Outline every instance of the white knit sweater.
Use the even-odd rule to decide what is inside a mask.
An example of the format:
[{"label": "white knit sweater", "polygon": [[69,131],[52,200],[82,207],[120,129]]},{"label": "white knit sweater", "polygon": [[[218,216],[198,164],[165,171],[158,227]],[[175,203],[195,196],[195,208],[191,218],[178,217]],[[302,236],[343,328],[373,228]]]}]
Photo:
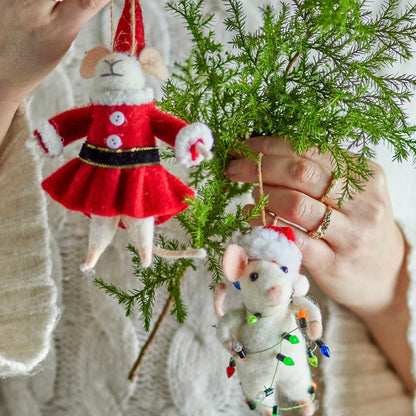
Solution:
[{"label": "white knit sweater", "polygon": [[[136,384],[127,381],[128,372],[147,336],[137,315],[126,319],[123,308],[78,271],[88,247],[88,219],[77,213],[68,211],[45,196],[40,187],[41,179],[78,153],[79,143],[68,146],[63,157],[50,161],[32,144],[25,144],[30,135],[25,116],[20,111],[16,116],[0,155],[0,375],[4,377],[0,384],[0,416],[122,416],[145,415],[181,416],[248,415],[253,414],[245,404],[237,378],[226,379],[225,372],[229,357],[217,341],[212,326],[216,321],[212,305],[212,294],[208,287],[211,278],[201,269],[184,277],[183,293],[189,316],[185,324],[179,325],[169,316],[146,358]],[[328,416],[409,416],[415,414],[410,397],[406,396],[400,383],[358,319],[343,308],[330,303],[325,338],[333,357],[325,362],[325,396],[320,398],[320,406]],[[62,64],[36,91],[29,105],[29,118],[34,122],[87,101],[86,89],[77,72],[85,51],[98,44],[109,44],[109,10],[104,10],[82,31]],[[178,26],[176,18],[164,10],[164,0],[141,0],[147,35],[147,43],[160,50],[170,65],[182,55],[186,29]],[[386,151],[380,150],[378,161],[386,168],[396,216],[402,222],[409,244],[416,242],[416,218],[414,214],[416,175],[408,165],[392,166]],[[115,239],[97,264],[97,275],[127,290],[137,288],[138,282],[133,276],[129,254],[126,249],[128,238],[127,233],[119,230]],[[409,257],[409,269],[412,279],[408,303],[412,313],[409,341],[416,348],[416,323],[414,305],[416,290],[416,258],[412,251]],[[257,1],[246,1],[254,27],[258,22]],[[212,0],[208,11],[217,11],[220,22],[225,8],[220,0]],[[163,232],[177,234],[178,230],[174,220],[163,226]],[[155,315],[161,310],[166,294],[162,291],[158,296]],[[160,92],[160,84],[149,78],[150,85]],[[223,35],[219,22],[216,33]],[[115,2],[120,11],[121,1]]]}]

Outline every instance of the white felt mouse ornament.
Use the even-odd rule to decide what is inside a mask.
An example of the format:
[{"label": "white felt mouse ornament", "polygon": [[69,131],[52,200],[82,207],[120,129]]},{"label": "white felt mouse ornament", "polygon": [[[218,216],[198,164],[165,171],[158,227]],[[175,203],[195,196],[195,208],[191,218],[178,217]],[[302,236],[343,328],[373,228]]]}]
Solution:
[{"label": "white felt mouse ornament", "polygon": [[311,416],[315,410],[314,399],[315,385],[312,380],[309,365],[312,349],[308,347],[305,337],[315,343],[324,355],[329,356],[329,350],[320,339],[322,332],[321,314],[319,308],[305,296],[309,289],[309,283],[306,277],[300,274],[301,261],[302,255],[294,240],[293,230],[289,227],[264,226],[255,228],[246,235],[239,234],[235,244],[230,244],[226,249],[223,259],[223,269],[225,277],[241,290],[243,306],[224,314],[223,309],[226,287],[225,283],[218,283],[215,292],[215,306],[219,321],[217,327],[217,337],[232,356],[227,373],[230,377],[236,367],[243,393],[251,410],[257,409],[264,415],[278,415],[286,409],[279,409],[277,392],[282,391],[291,401],[297,401],[304,416]]},{"label": "white felt mouse ornament", "polygon": [[160,255],[203,256],[204,250],[171,253],[153,245],[155,225],[161,224],[187,208],[186,198],[194,197],[193,191],[161,166],[156,141],[156,137],[175,147],[175,153],[178,161],[187,167],[195,166],[211,156],[210,150],[213,144],[212,134],[208,127],[200,122],[189,124],[157,109],[154,103],[153,89],[145,87],[145,72],[163,79],[167,79],[168,71],[162,57],[155,49],[145,46],[144,28],[140,3],[136,0],[126,0],[114,39],[112,52],[103,47],[94,48],[85,55],[80,71],[83,78],[93,78],[89,105],[64,112],[39,125],[35,133],[43,149],[53,157],[61,154],[64,146],[76,140],[86,137],[78,158],[71,160],[44,181],[42,185],[52,198],[69,209],[82,212],[91,218],[88,260],[80,267],[84,271],[92,269],[105,249],[111,241],[119,225],[126,228],[130,233],[138,249],[144,267],[151,265],[153,252]]}]

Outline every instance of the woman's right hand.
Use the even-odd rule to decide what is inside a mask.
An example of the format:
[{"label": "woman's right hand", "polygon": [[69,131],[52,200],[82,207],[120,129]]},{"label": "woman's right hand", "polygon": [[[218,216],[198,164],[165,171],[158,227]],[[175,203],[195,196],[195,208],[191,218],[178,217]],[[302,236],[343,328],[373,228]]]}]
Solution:
[{"label": "woman's right hand", "polygon": [[51,0],[0,0],[1,9],[0,20],[0,102],[19,104],[23,98],[35,88],[55,67],[67,51],[81,27],[101,9],[110,0],[65,0],[58,2]]}]

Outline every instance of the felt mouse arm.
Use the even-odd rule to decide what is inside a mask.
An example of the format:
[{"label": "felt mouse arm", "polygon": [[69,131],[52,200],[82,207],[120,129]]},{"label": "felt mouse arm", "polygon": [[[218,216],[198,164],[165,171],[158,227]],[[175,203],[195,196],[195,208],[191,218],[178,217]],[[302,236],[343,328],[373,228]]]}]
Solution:
[{"label": "felt mouse arm", "polygon": [[307,333],[309,337],[313,340],[319,339],[322,335],[322,319],[320,310],[318,306],[306,297],[294,297],[291,304],[291,310],[297,313],[302,310],[306,313],[307,327]]},{"label": "felt mouse arm", "polygon": [[63,151],[63,147],[72,142],[87,136],[89,130],[92,122],[92,106],[87,106],[85,107],[77,108],[66,111],[55,116],[47,121],[45,120],[39,123],[34,133],[38,140],[43,150],[52,157],[60,155]]},{"label": "felt mouse arm", "polygon": [[212,147],[214,142],[211,131],[205,124],[197,122],[189,124],[169,114],[163,112],[154,107],[151,117],[151,123],[153,132],[156,136],[170,145],[175,147],[175,154],[178,161],[186,167],[196,166],[206,158],[196,150],[196,145],[201,142],[209,151]]},{"label": "felt mouse arm", "polygon": [[227,350],[231,353],[233,352],[232,346],[233,340],[231,332],[233,328],[237,328],[243,325],[244,319],[241,310],[232,310],[224,315],[219,321],[217,325],[217,329],[216,331],[217,337]]}]

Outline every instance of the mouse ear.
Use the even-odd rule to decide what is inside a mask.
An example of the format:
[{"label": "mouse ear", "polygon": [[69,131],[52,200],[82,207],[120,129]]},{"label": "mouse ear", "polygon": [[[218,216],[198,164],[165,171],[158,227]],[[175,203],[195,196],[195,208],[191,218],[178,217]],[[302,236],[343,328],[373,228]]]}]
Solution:
[{"label": "mouse ear", "polygon": [[99,61],[110,53],[110,52],[106,47],[102,46],[97,46],[87,52],[82,62],[80,69],[80,74],[82,78],[86,79],[94,77],[96,67]]},{"label": "mouse ear", "polygon": [[248,263],[248,257],[243,248],[235,244],[230,244],[226,249],[224,253],[223,260],[223,269],[225,277],[231,282],[235,282],[241,278],[244,274],[246,270]]},{"label": "mouse ear", "polygon": [[145,47],[142,51],[139,56],[139,61],[142,67],[145,72],[155,76],[162,80],[167,80],[169,76],[169,72],[162,56],[155,48],[149,47]]},{"label": "mouse ear", "polygon": [[310,286],[309,280],[303,275],[299,275],[299,277],[295,284],[293,286],[293,296],[296,297],[304,297],[308,293]]}]

